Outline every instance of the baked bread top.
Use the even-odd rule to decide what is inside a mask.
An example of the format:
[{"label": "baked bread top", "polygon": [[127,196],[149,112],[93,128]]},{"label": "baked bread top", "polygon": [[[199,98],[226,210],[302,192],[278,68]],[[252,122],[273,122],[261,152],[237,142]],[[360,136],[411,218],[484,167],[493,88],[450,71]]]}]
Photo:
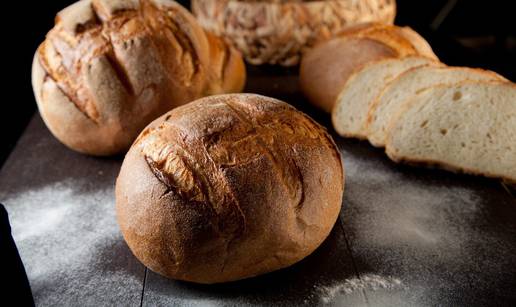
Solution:
[{"label": "baked bread top", "polygon": [[217,37],[210,34],[206,35],[193,16],[183,7],[171,0],[82,0],[66,8],[57,14],[56,23],[36,52],[33,68],[33,87],[40,111],[48,127],[59,140],[74,150],[95,155],[112,155],[126,150],[138,134],[149,122],[169,110],[205,95],[242,90],[245,80],[245,68],[240,54]]},{"label": "baked bread top", "polygon": [[123,94],[138,97],[148,88],[167,82],[178,87],[190,89],[180,100],[186,100],[195,98],[203,85],[203,75],[209,63],[209,46],[203,31],[185,9],[173,1],[159,1],[153,0],[143,1],[129,0],[125,1],[107,0],[81,0],[58,13],[55,26],[47,35],[46,39],[38,50],[38,58],[49,78],[55,81],[69,99],[89,118],[94,121],[102,120],[96,103],[106,97],[97,97],[99,93],[87,76],[88,71],[92,66],[92,62],[102,58],[110,64],[115,76],[123,86]]}]

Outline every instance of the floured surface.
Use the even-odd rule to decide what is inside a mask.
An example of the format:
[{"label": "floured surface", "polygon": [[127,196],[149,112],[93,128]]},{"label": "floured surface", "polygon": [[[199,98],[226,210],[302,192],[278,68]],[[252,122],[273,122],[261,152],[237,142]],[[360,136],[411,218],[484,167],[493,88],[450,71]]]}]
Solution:
[{"label": "floured surface", "polygon": [[139,304],[145,269],[131,254],[123,240],[115,219],[114,204],[114,180],[118,172],[120,162],[113,160],[91,158],[71,152],[53,138],[43,124],[40,117],[36,116],[1,171],[0,182],[0,201],[5,205],[8,212],[13,234],[28,275],[36,306],[111,305],[135,306]]},{"label": "floured surface", "polygon": [[516,301],[516,232],[516,203],[497,181],[434,170],[421,169],[397,165],[386,158],[381,150],[375,150],[364,142],[347,141],[342,139],[337,142],[347,160],[347,188],[344,201],[345,208],[341,214],[344,230],[349,239],[353,257],[359,272],[373,272],[381,276],[393,276],[400,280],[405,287],[366,292],[370,305],[422,306],[448,305],[487,305],[496,301],[508,303]]},{"label": "floured surface", "polygon": [[[122,158],[98,159],[73,153],[54,140],[37,115],[0,173],[0,202],[5,204],[10,215],[14,236],[27,270],[37,305],[112,305],[139,306],[182,305],[244,306],[251,305],[312,306],[316,305],[347,306],[421,306],[516,305],[516,201],[494,180],[398,165],[391,163],[383,153],[366,143],[334,137],[343,155],[347,179],[341,217],[330,236],[314,254],[290,268],[248,280],[213,286],[197,285],[169,280],[149,271],[145,275],[143,266],[132,256],[120,234],[114,216],[114,183]],[[273,75],[266,69],[250,68],[250,78],[247,90],[287,100],[330,128],[327,116],[314,110],[302,99],[291,71]]]}]

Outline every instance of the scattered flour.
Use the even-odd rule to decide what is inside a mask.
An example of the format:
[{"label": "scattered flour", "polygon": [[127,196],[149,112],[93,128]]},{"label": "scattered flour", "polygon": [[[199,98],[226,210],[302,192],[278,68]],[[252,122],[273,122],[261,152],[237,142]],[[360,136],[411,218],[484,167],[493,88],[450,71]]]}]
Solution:
[{"label": "scattered flour", "polygon": [[384,277],[374,274],[367,274],[357,278],[347,279],[342,282],[332,286],[318,287],[318,291],[320,292],[320,298],[322,302],[327,304],[334,301],[338,296],[351,294],[357,291],[367,290],[371,290],[375,291],[381,289],[391,290],[404,287],[401,280],[390,276]]},{"label": "scattered flour", "polygon": [[467,242],[471,239],[472,231],[469,223],[479,217],[481,209],[481,199],[475,190],[457,185],[437,184],[423,184],[405,176],[401,173],[381,169],[387,166],[377,165],[371,166],[367,160],[355,160],[347,166],[348,178],[345,202],[351,202],[348,212],[349,220],[344,220],[354,236],[354,241],[360,242],[360,249],[380,250],[384,248],[394,249],[401,253],[409,251],[410,256],[420,256],[423,260],[425,254],[431,255],[436,252],[443,251],[440,256],[452,261],[460,261],[460,256],[464,254]]},{"label": "scattered flour", "polygon": [[30,277],[37,280],[41,277],[52,275],[53,270],[61,270],[65,267],[80,267],[81,262],[87,262],[94,258],[96,250],[92,245],[99,244],[103,241],[114,241],[119,237],[119,233],[114,214],[114,203],[112,187],[93,191],[77,191],[77,187],[85,185],[75,180],[68,180],[61,182],[53,183],[46,186],[14,195],[10,195],[4,200],[9,210],[12,231],[26,265]]},{"label": "scattered flour", "polygon": [[36,188],[0,196],[8,211],[13,235],[17,245],[29,278],[36,305],[76,305],[94,305],[105,298],[114,299],[121,298],[128,299],[139,294],[141,287],[141,277],[134,272],[144,272],[141,265],[134,266],[137,262],[127,249],[116,222],[113,185],[108,183],[99,188],[82,179],[69,179]]},{"label": "scattered flour", "polygon": [[[359,265],[358,271],[369,270],[381,276],[397,276],[411,291],[395,291],[391,293],[375,292],[369,299],[385,302],[390,302],[392,306],[399,306],[398,302],[408,306],[434,306],[437,300],[445,305],[456,305],[457,293],[467,293],[475,289],[475,293],[461,298],[474,297],[472,301],[488,296],[492,289],[507,289],[507,280],[514,279],[509,272],[514,272],[514,246],[511,242],[512,224],[493,225],[494,220],[504,221],[499,216],[502,209],[491,205],[498,197],[489,193],[497,193],[494,189],[482,187],[482,181],[466,180],[452,174],[417,171],[372,159],[360,152],[350,152],[345,164],[347,173],[345,195],[341,217],[342,224],[348,238],[352,254]],[[354,289],[350,284],[345,282],[339,291]],[[365,286],[359,282],[358,288]]]}]

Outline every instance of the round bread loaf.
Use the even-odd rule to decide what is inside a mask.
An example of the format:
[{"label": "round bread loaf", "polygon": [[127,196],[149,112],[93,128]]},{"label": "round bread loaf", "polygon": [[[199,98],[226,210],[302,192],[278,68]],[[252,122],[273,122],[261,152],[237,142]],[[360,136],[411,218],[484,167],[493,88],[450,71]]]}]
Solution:
[{"label": "round bread loaf", "polygon": [[55,25],[37,51],[33,63],[33,89],[42,117],[53,134],[67,146],[80,152],[96,155],[111,155],[127,150],[138,134],[148,123],[172,108],[206,95],[242,90],[245,77],[245,71],[243,61],[239,53],[227,46],[218,38],[212,35],[208,37],[192,15],[184,8],[172,0],[81,0],[58,13]]},{"label": "round bread loaf", "polygon": [[396,5],[395,0],[240,0],[192,0],[192,11],[204,28],[224,37],[241,51],[250,64],[279,64],[285,66],[298,65],[302,53],[314,45],[315,41],[322,39],[326,39],[339,32],[346,26],[366,22],[379,22],[392,25],[396,14]]},{"label": "round bread loaf", "polygon": [[340,154],[331,138],[323,128],[307,116],[285,103],[271,98],[247,94],[233,94],[207,97],[175,109],[154,121],[142,132],[125,157],[116,185],[116,209],[119,224],[125,240],[136,257],[152,270],[170,278],[200,283],[216,283],[242,279],[269,272],[292,265],[313,252],[329,234],[338,217],[342,201],[344,180]]}]

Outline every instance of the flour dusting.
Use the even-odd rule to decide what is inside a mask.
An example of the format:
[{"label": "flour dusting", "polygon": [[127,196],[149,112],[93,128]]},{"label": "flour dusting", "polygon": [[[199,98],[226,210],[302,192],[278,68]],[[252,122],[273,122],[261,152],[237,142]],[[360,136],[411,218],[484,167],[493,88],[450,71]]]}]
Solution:
[{"label": "flour dusting", "polygon": [[[403,174],[384,170],[382,166],[370,167],[367,161],[356,161],[347,168],[348,174],[348,186],[346,198],[354,203],[349,223],[356,240],[360,243],[361,251],[372,251],[377,252],[386,249],[408,254],[412,257],[420,258],[422,262],[437,251],[447,251],[439,254],[442,258],[452,262],[458,262],[471,252],[467,242],[471,239],[471,228],[468,223],[478,218],[481,207],[480,198],[476,191],[459,186],[440,184],[431,184],[423,185],[419,182],[406,178]],[[397,259],[399,254],[392,254]],[[382,255],[383,260],[387,255]]]},{"label": "flour dusting", "polygon": [[[10,193],[2,197],[7,207],[11,223],[13,236],[16,241],[29,278],[37,305],[60,305],[62,297],[80,299],[81,305],[94,305],[96,298],[104,293],[109,293],[110,297],[127,296],[130,289],[138,288],[142,277],[130,274],[134,268],[128,266],[135,262],[122,239],[116,220],[114,204],[114,185],[108,184],[93,189],[89,181],[80,179],[68,179],[26,190],[22,193]],[[119,295],[113,294],[120,291]]]},{"label": "flour dusting", "polygon": [[350,294],[362,290],[371,290],[375,291],[381,289],[389,290],[404,287],[400,279],[388,276],[384,277],[374,274],[367,274],[357,278],[347,279],[340,283],[331,286],[319,287],[317,288],[321,294],[320,298],[325,303],[331,303],[337,296]]}]

